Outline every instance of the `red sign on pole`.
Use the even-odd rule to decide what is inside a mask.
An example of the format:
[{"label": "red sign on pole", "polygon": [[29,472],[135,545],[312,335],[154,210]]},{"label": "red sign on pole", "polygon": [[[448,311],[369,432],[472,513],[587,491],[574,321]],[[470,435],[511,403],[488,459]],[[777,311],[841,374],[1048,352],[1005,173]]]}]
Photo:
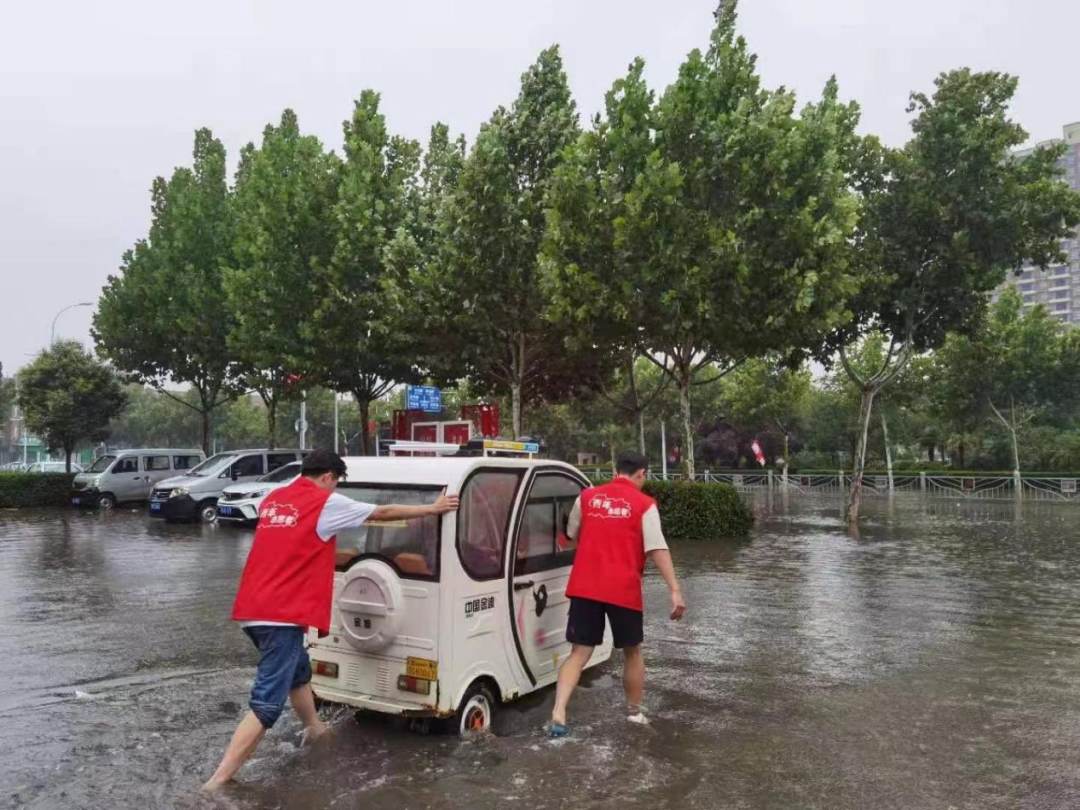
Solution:
[{"label": "red sign on pole", "polygon": [[756,459],[763,468],[766,463],[761,447],[756,437],[752,442],[751,447]]}]

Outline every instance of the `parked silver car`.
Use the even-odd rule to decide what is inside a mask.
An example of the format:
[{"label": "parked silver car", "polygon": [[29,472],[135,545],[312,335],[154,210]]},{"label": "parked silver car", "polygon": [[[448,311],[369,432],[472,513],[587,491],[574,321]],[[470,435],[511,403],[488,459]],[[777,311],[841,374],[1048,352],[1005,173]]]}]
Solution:
[{"label": "parked silver car", "polygon": [[213,522],[217,517],[216,504],[224,489],[231,484],[254,481],[285,465],[302,459],[307,451],[289,450],[248,449],[222,452],[211,457],[197,467],[184,474],[161,481],[154,487],[149,504],[149,516],[172,520],[193,520]]}]

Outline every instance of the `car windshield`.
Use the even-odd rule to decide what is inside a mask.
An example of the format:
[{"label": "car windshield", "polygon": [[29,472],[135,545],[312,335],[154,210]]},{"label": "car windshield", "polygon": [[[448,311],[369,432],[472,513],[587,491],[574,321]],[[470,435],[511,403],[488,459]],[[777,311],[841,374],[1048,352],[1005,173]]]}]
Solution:
[{"label": "car windshield", "polygon": [[114,455],[104,455],[95,460],[91,466],[87,468],[87,472],[98,473],[104,472],[113,462],[117,457]]},{"label": "car windshield", "polygon": [[301,464],[298,462],[285,465],[259,479],[260,482],[268,482],[275,483],[287,481],[299,475]]},{"label": "car windshield", "polygon": [[[438,578],[439,519],[436,515],[408,520],[369,522],[359,529],[340,532],[338,536],[338,549],[355,549],[366,554],[378,555],[392,564],[406,577]],[[438,487],[382,486],[360,483],[343,483],[337,487],[337,492],[358,501],[379,505],[395,504],[404,505],[416,505],[434,502],[442,489]]]},{"label": "car windshield", "polygon": [[209,458],[186,473],[185,476],[198,477],[204,477],[216,474],[222,466],[225,466],[237,457],[234,453],[219,453]]}]

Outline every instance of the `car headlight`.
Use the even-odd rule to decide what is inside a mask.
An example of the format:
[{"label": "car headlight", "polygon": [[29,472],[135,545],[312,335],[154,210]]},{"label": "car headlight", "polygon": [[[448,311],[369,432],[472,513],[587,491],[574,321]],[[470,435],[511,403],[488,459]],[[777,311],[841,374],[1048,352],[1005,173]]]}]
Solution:
[{"label": "car headlight", "polygon": [[185,487],[181,487],[171,490],[169,497],[172,498],[178,498],[186,496],[189,494],[189,489]]},{"label": "car headlight", "polygon": [[264,497],[269,494],[270,490],[269,489],[266,489],[248,493],[243,497],[246,499],[251,499],[260,498]]}]

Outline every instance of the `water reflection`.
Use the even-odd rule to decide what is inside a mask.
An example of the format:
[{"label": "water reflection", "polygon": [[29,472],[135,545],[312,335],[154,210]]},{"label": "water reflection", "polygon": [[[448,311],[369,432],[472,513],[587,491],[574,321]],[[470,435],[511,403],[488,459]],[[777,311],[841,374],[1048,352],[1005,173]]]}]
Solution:
[{"label": "water reflection", "polygon": [[[624,722],[617,666],[600,669],[574,700],[574,736],[554,743],[538,731],[551,705],[548,692],[507,710],[498,723],[500,735],[468,741],[412,735],[393,722],[335,712],[333,735],[315,751],[299,750],[299,726],[288,714],[228,801],[241,808],[474,808],[495,807],[808,808],[995,808],[1080,806],[1078,650],[1076,506],[930,500],[903,494],[869,502],[858,542],[847,536],[838,499],[790,496],[754,500],[758,523],[751,543],[680,543],[674,550],[692,613],[682,625],[667,622],[667,592],[655,574],[646,578],[648,699],[654,724],[643,728]],[[244,707],[253,659],[250,646],[226,618],[252,534],[222,526],[167,526],[132,512],[104,514],[44,511],[0,514],[0,794],[25,807],[220,807],[197,793]]]}]

